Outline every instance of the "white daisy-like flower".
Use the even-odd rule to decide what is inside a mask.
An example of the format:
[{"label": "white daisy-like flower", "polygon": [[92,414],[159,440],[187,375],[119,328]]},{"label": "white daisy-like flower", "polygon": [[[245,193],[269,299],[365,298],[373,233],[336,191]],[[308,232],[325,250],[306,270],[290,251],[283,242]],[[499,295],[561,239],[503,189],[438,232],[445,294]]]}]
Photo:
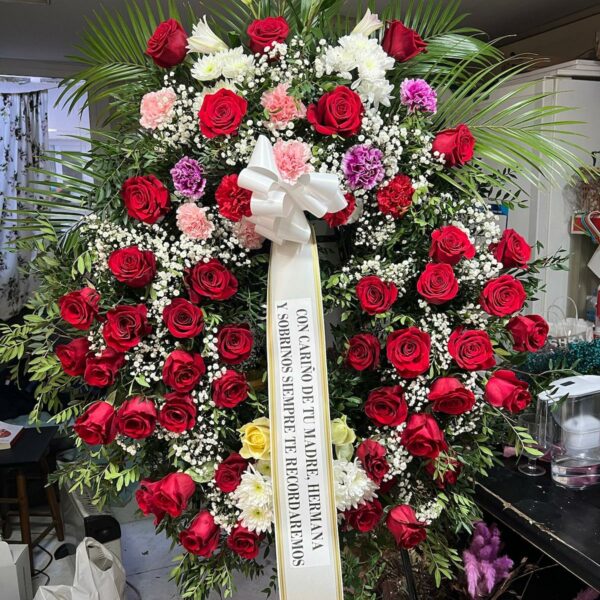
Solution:
[{"label": "white daisy-like flower", "polygon": [[273,513],[270,508],[259,506],[251,506],[245,508],[240,512],[239,519],[244,527],[251,531],[256,531],[257,533],[261,533],[270,531],[273,520]]},{"label": "white daisy-like flower", "polygon": [[336,502],[336,506],[339,511],[343,511],[356,507],[361,504],[372,500],[376,495],[377,486],[367,475],[360,464],[356,461],[350,462],[343,460],[334,460],[334,481]]},{"label": "white daisy-like flower", "polygon": [[211,81],[219,78],[222,74],[222,56],[219,54],[210,54],[198,59],[192,68],[191,72],[191,76],[200,81]]},{"label": "white daisy-like flower", "polygon": [[222,74],[225,78],[232,79],[237,79],[245,76],[253,67],[254,61],[253,56],[245,54],[243,48],[240,46],[219,55],[222,63]]},{"label": "white daisy-like flower", "polygon": [[271,479],[265,476],[251,467],[242,475],[240,484],[232,494],[232,498],[236,505],[241,508],[253,507],[257,506],[270,509],[272,502],[272,497],[273,493]]}]

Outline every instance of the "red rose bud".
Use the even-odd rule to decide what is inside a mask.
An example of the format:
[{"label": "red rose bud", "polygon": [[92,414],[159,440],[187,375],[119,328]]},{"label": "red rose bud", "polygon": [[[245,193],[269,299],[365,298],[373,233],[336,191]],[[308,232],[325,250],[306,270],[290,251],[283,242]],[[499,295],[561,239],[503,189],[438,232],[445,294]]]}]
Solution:
[{"label": "red rose bud", "polygon": [[383,514],[383,509],[379,500],[375,499],[369,502],[365,502],[359,505],[355,508],[349,509],[344,512],[344,517],[347,524],[355,530],[365,533],[373,530],[379,523]]},{"label": "red rose bud", "polygon": [[106,321],[103,326],[102,333],[103,337],[106,342],[108,347],[120,352],[125,352],[138,345],[143,337],[149,334],[152,330],[147,319],[147,310],[146,306],[142,304],[136,305],[128,305],[118,306],[108,311],[106,317]]},{"label": "red rose bud", "polygon": [[409,328],[398,330],[393,332],[388,336],[386,346],[386,352],[388,360],[396,369],[400,376],[406,378],[414,378],[426,372],[430,366],[430,345],[431,343],[429,334],[416,327],[409,327]]},{"label": "red rose bud", "polygon": [[190,499],[193,495],[196,487],[192,478],[184,473],[171,473],[155,483],[144,479],[136,493],[136,499],[142,512],[147,515],[153,513],[156,517],[156,524],[161,521],[165,514],[169,514],[173,518],[179,517],[187,507]]},{"label": "red rose bud", "polygon": [[229,494],[236,490],[241,482],[241,476],[248,467],[249,462],[237,453],[233,452],[217,466],[215,473],[215,485],[224,493]]},{"label": "red rose bud", "polygon": [[162,427],[169,431],[176,433],[181,433],[191,429],[195,426],[197,413],[197,409],[195,404],[191,395],[174,392],[165,394],[165,401],[160,410],[158,417],[158,421]]},{"label": "red rose bud", "polygon": [[536,352],[545,346],[548,337],[549,327],[545,319],[539,315],[528,315],[526,316],[517,316],[511,319],[507,325],[507,329],[511,334],[513,338],[513,348],[518,352]]},{"label": "red rose bud", "polygon": [[86,365],[86,361],[89,350],[89,343],[88,339],[84,337],[80,337],[73,340],[66,344],[57,345],[55,349],[56,354],[61,363],[63,370],[66,374],[74,377],[83,375]]},{"label": "red rose bud", "polygon": [[207,94],[204,98],[198,116],[201,133],[207,138],[215,138],[220,136],[233,135],[237,135],[239,127],[243,119],[247,112],[247,103],[245,99],[228,89],[221,89],[213,94]]},{"label": "red rose bud", "polygon": [[461,229],[452,225],[448,225],[432,231],[432,242],[429,253],[430,258],[435,262],[444,263],[454,266],[463,258],[472,259],[475,255],[475,247],[465,232]]},{"label": "red rose bud", "polygon": [[394,218],[403,218],[412,204],[412,199],[415,192],[411,178],[403,174],[395,176],[386,186],[379,189],[376,194],[379,209],[383,214],[390,215]]},{"label": "red rose bud", "polygon": [[367,416],[374,423],[379,426],[383,426],[396,427],[406,421],[408,410],[403,388],[398,385],[395,386],[386,386],[375,389],[369,393],[364,409]]},{"label": "red rose bud", "polygon": [[154,279],[156,272],[156,261],[153,251],[141,251],[136,244],[112,252],[108,259],[108,267],[117,280],[133,288],[139,288],[144,287],[150,283]]},{"label": "red rose bud", "polygon": [[213,517],[208,510],[203,510],[197,515],[188,528],[182,531],[179,536],[180,542],[185,549],[191,553],[205,558],[209,558],[219,546],[220,528],[215,522]]},{"label": "red rose bud", "polygon": [[128,179],[122,184],[121,193],[121,197],[127,212],[130,217],[148,224],[154,224],[162,217],[169,212],[171,207],[169,190],[153,175],[132,177]]},{"label": "red rose bud", "polygon": [[157,415],[157,411],[153,401],[139,396],[135,396],[125,401],[119,408],[117,412],[117,426],[118,432],[133,439],[145,439],[153,433],[156,427]]},{"label": "red rose bud", "polygon": [[513,371],[507,370],[498,370],[492,374],[486,385],[484,396],[487,402],[498,408],[503,408],[512,413],[518,413],[524,410],[528,406],[532,399],[527,383],[519,379]]},{"label": "red rose bud", "polygon": [[219,212],[222,216],[234,222],[239,222],[242,218],[251,216],[251,191],[240,187],[238,184],[238,174],[231,174],[223,177],[220,182],[215,192],[215,197]]},{"label": "red rose bud", "polygon": [[445,159],[445,165],[449,167],[461,166],[469,162],[474,156],[475,139],[466,125],[462,124],[455,128],[442,131],[435,136],[432,146],[432,152],[437,152],[444,155]]},{"label": "red rose bud", "polygon": [[100,295],[93,289],[89,287],[85,287],[80,290],[67,293],[58,300],[58,304],[61,316],[65,321],[77,329],[82,330],[88,330],[97,316],[100,299]]},{"label": "red rose bud", "polygon": [[330,228],[346,225],[356,208],[356,200],[352,193],[346,193],[344,196],[347,203],[346,207],[339,211],[333,213],[329,212],[324,215],[323,218]]},{"label": "red rose bud", "polygon": [[391,20],[387,27],[382,40],[382,46],[385,52],[399,62],[405,62],[426,51],[427,45],[416,31],[407,27],[400,20]]},{"label": "red rose bud", "polygon": [[[439,475],[433,480],[439,489],[445,489],[447,485],[455,485],[462,470],[462,463],[454,458],[450,457],[445,465],[446,469],[443,473],[443,475]],[[425,466],[425,471],[434,478],[436,471],[436,461],[430,461]]]},{"label": "red rose bud", "polygon": [[453,377],[440,377],[434,381],[430,389],[428,396],[429,401],[433,403],[433,411],[451,415],[460,415],[472,410],[476,400],[474,393],[466,388],[459,380]]},{"label": "red rose bud", "polygon": [[493,350],[489,336],[486,331],[478,330],[470,330],[460,327],[453,331],[448,341],[448,351],[452,357],[461,368],[470,371],[484,370],[492,368],[496,363]]},{"label": "red rose bud", "polygon": [[441,305],[453,299],[457,296],[459,289],[458,283],[453,268],[449,264],[441,263],[428,263],[417,281],[417,291],[428,303],[436,305]]},{"label": "red rose bud", "polygon": [[183,350],[175,350],[169,354],[164,364],[162,374],[164,383],[177,392],[184,393],[192,391],[206,371],[206,366],[201,356],[196,353],[191,354]]},{"label": "red rose bud", "polygon": [[384,282],[378,277],[373,275],[364,277],[359,281],[356,287],[356,294],[362,309],[369,314],[373,315],[387,312],[398,298],[398,290],[395,284],[391,282]]},{"label": "red rose bud", "polygon": [[427,536],[425,523],[417,520],[414,510],[408,505],[400,505],[391,509],[386,519],[386,525],[388,529],[393,536],[398,546],[405,549],[410,549],[415,547],[420,543],[425,540]]},{"label": "red rose bud", "polygon": [[185,59],[187,52],[187,34],[181,25],[175,19],[169,19],[159,24],[152,36],[148,41],[146,54],[151,57],[156,65],[163,68],[170,68],[179,64]]},{"label": "red rose bud", "polygon": [[154,500],[155,496],[154,490],[158,486],[158,482],[152,482],[148,480],[142,480],[138,489],[135,493],[135,495],[138,506],[144,515],[155,514],[154,526],[158,525],[164,517],[166,513],[164,510],[158,508]]},{"label": "red rose bud", "polygon": [[253,336],[248,325],[242,324],[240,325],[225,325],[220,328],[217,338],[217,349],[221,360],[227,364],[237,364],[246,360],[251,355],[253,344]]},{"label": "red rose bud", "polygon": [[204,329],[204,317],[201,309],[187,300],[182,298],[174,298],[163,310],[162,317],[170,333],[175,337],[179,339],[193,338],[199,335]]},{"label": "red rose bud", "polygon": [[86,443],[90,445],[105,445],[114,441],[117,433],[114,406],[104,401],[93,402],[75,421],[74,428],[77,435]]},{"label": "red rose bud", "polygon": [[228,548],[241,557],[248,560],[254,559],[258,556],[260,543],[265,536],[249,530],[239,523],[232,529],[226,541]]},{"label": "red rose bud", "polygon": [[191,301],[196,303],[200,302],[202,298],[207,298],[213,300],[225,300],[235,295],[238,289],[238,282],[236,278],[221,262],[216,259],[212,259],[207,262],[200,262],[186,272],[184,279],[188,289]]},{"label": "red rose bud", "polygon": [[504,268],[522,268],[526,266],[531,257],[531,248],[525,239],[513,229],[507,229],[503,231],[502,236],[499,242],[490,246],[496,260],[502,264]]},{"label": "red rose bud", "polygon": [[505,317],[521,310],[527,299],[527,295],[521,282],[510,275],[503,275],[488,282],[483,289],[480,298],[480,304],[483,310],[491,315],[499,317]]},{"label": "red rose bud", "polygon": [[84,379],[87,384],[94,387],[106,387],[114,384],[119,369],[123,366],[125,362],[124,354],[108,347],[98,356],[91,356],[87,358],[84,374]]},{"label": "red rose bud", "polygon": [[366,333],[355,335],[350,339],[346,355],[346,364],[351,367],[359,371],[370,369],[375,369],[379,366],[380,350],[380,344],[377,338],[371,334]]},{"label": "red rose bud", "polygon": [[249,390],[247,380],[243,374],[233,370],[227,370],[222,376],[214,380],[212,386],[212,398],[218,408],[233,408],[247,399]]},{"label": "red rose bud", "polygon": [[263,19],[255,20],[248,26],[247,31],[249,42],[249,46],[253,53],[265,53],[273,43],[283,43],[287,38],[290,32],[289,25],[284,17],[280,16],[276,17],[268,17]]},{"label": "red rose bud", "polygon": [[307,109],[307,119],[318,133],[325,135],[337,135],[348,137],[356,134],[360,131],[364,109],[360,96],[352,90],[344,86],[338,86],[333,91],[325,93],[316,104],[311,104]]},{"label": "red rose bud", "polygon": [[358,447],[356,451],[356,456],[360,461],[370,479],[374,481],[379,486],[390,468],[385,456],[387,452],[386,448],[379,443],[373,440],[367,439],[362,442]]},{"label": "red rose bud", "polygon": [[401,444],[414,456],[432,459],[436,458],[441,451],[445,451],[448,447],[443,434],[437,422],[433,416],[425,413],[418,413],[412,415],[409,419],[406,426],[401,435]]}]

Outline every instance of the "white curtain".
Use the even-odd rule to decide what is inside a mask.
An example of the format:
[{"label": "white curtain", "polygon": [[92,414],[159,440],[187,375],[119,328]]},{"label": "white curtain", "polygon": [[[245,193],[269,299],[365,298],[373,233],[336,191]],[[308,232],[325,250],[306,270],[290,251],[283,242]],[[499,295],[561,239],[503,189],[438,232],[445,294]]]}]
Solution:
[{"label": "white curtain", "polygon": [[33,280],[22,273],[22,269],[33,257],[32,252],[28,250],[15,251],[16,242],[20,235],[15,228],[13,220],[18,217],[16,211],[29,206],[27,194],[18,189],[31,186],[35,181],[34,167],[43,167],[41,156],[48,149],[47,105],[48,94],[46,90],[20,93],[0,93],[0,319],[9,319],[20,311],[26,302],[34,284]]}]

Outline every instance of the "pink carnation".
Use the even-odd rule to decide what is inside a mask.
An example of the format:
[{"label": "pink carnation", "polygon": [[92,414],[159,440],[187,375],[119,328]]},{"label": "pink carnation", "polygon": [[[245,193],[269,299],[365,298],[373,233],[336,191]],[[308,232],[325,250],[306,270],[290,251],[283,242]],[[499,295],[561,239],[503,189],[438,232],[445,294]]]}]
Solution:
[{"label": "pink carnation", "polygon": [[273,148],[274,152],[276,165],[284,181],[290,184],[295,184],[298,178],[302,175],[313,171],[313,167],[309,162],[311,155],[310,146],[303,142],[295,140],[289,141],[278,140]]},{"label": "pink carnation", "polygon": [[150,129],[155,129],[170,122],[173,116],[173,107],[177,98],[173,88],[166,88],[155,92],[149,92],[143,96],[140,107],[140,124],[144,127]]},{"label": "pink carnation", "polygon": [[234,225],[234,232],[244,247],[251,250],[260,249],[265,241],[265,238],[256,232],[254,223],[244,218]]},{"label": "pink carnation", "polygon": [[287,94],[289,84],[281,84],[277,85],[274,89],[263,93],[261,100],[262,105],[270,115],[270,123],[279,129],[284,129],[288,123],[297,118],[304,118],[306,114],[306,107],[297,99]]},{"label": "pink carnation", "polygon": [[206,208],[201,208],[193,203],[183,203],[177,210],[177,226],[184,234],[191,238],[196,239],[205,240],[209,238],[214,228],[213,224],[206,215]]}]

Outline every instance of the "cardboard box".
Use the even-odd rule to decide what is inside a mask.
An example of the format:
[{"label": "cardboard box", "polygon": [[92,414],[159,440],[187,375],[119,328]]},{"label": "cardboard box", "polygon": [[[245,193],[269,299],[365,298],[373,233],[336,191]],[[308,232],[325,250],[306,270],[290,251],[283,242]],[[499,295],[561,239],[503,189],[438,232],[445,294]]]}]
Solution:
[{"label": "cardboard box", "polygon": [[23,544],[9,544],[0,540],[0,583],[1,597],[12,600],[32,600],[33,596],[32,583],[30,569],[28,546]]}]

